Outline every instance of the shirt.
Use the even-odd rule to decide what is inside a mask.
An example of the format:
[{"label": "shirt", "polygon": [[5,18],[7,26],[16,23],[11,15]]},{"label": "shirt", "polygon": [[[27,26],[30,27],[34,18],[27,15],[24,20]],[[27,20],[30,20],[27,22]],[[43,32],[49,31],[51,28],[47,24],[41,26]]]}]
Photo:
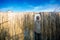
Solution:
[{"label": "shirt", "polygon": [[38,20],[34,21],[34,31],[37,33],[41,33],[41,29],[40,22],[41,21]]}]

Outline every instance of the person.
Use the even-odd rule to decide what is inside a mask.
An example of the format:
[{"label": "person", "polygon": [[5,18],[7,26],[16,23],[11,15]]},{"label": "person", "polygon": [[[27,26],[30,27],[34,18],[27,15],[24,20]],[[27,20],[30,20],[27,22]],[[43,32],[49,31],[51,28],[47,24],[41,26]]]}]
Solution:
[{"label": "person", "polygon": [[35,35],[34,39],[37,40],[41,40],[41,28],[40,23],[41,17],[37,16],[36,15],[36,20],[34,22],[34,33]]}]

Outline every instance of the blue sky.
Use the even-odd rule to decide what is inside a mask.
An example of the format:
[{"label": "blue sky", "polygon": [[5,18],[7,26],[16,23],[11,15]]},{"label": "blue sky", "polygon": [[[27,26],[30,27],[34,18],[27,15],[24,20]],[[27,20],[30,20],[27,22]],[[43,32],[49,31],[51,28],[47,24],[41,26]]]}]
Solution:
[{"label": "blue sky", "polygon": [[[47,12],[45,11],[49,12],[51,11],[51,12],[55,10],[56,8],[59,9],[60,7],[60,0],[0,0],[0,11],[7,11],[8,10],[20,12],[32,12],[30,11],[35,12]],[[58,10],[57,9],[57,11],[58,11]]]}]

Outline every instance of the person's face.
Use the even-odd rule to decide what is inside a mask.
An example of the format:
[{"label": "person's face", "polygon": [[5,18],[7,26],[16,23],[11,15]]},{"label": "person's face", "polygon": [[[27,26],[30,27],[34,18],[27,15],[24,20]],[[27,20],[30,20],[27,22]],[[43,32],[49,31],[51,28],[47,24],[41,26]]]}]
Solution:
[{"label": "person's face", "polygon": [[39,20],[39,16],[37,16],[36,19]]}]

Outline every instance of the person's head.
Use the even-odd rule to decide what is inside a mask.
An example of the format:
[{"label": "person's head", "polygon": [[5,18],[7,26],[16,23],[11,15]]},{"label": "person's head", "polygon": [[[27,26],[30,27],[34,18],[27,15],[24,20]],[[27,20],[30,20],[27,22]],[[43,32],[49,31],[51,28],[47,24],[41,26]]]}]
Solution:
[{"label": "person's head", "polygon": [[39,16],[37,16],[36,19],[39,20]]}]

